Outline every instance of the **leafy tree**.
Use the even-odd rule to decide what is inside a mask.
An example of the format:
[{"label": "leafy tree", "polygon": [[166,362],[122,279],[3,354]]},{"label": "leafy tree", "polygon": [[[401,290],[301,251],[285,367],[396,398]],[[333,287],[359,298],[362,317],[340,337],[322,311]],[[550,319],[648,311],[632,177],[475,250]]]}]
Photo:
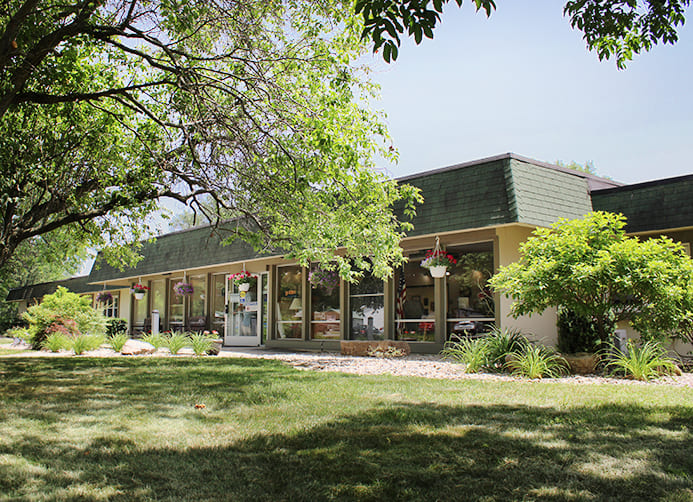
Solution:
[{"label": "leafy tree", "polygon": [[520,261],[501,268],[490,281],[493,288],[515,300],[510,310],[513,316],[543,312],[546,308],[564,306],[579,315],[592,317],[601,340],[608,340],[613,331],[614,321],[627,320],[646,338],[660,337],[678,333],[693,319],[693,263],[680,245],[665,237],[642,241],[624,234],[625,218],[621,215],[603,212],[592,212],[582,219],[572,220],[561,219],[550,228],[538,228],[520,248],[522,255]]},{"label": "leafy tree", "polygon": [[257,0],[111,0],[7,0],[0,8],[0,235],[0,267],[5,267],[24,241],[60,230],[82,244],[112,249],[110,259],[136,260],[124,246],[152,233],[145,217],[166,197],[197,207],[211,198],[211,222],[222,226],[226,213],[239,216],[229,226],[259,248],[279,246],[302,261],[327,257],[338,247],[346,248],[338,266],[349,276],[351,256],[370,255],[376,274],[385,275],[403,258],[397,243],[408,225],[395,219],[389,207],[402,201],[411,213],[419,194],[412,188],[399,186],[373,170],[372,158],[377,151],[393,158],[380,117],[364,105],[373,90],[353,61],[362,54],[361,27],[348,2]]},{"label": "leafy tree", "polygon": [[587,161],[583,164],[573,161],[567,163],[560,160],[555,160],[554,164],[559,166],[577,171],[595,175],[597,174],[593,161]]},{"label": "leafy tree", "polygon": [[[569,16],[571,26],[581,31],[589,49],[596,51],[600,60],[615,57],[619,69],[625,68],[626,62],[632,59],[633,55],[650,49],[659,42],[674,44],[678,39],[677,28],[685,23],[684,11],[689,6],[690,0],[568,0],[564,7],[564,15]],[[400,36],[406,31],[419,45],[424,37],[433,38],[433,31],[445,6],[450,0],[357,0],[354,12],[362,14],[365,21],[363,37],[373,40],[375,50],[383,49],[383,58],[388,62],[397,59]],[[472,0],[477,12],[483,9],[488,17],[496,7],[495,0]],[[461,8],[463,0],[453,0]]]},{"label": "leafy tree", "polygon": [[86,254],[86,250],[80,243],[66,236],[64,232],[58,230],[48,234],[36,237],[21,244],[6,266],[0,269],[0,333],[17,322],[17,311],[16,304],[4,302],[10,289],[69,277],[78,271]]}]

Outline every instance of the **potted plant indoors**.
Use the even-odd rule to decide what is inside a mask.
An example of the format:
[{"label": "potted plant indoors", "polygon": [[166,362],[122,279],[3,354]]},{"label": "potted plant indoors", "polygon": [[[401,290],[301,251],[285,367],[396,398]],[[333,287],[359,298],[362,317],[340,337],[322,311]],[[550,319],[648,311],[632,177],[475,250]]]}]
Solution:
[{"label": "potted plant indoors", "polygon": [[243,271],[232,275],[230,278],[237,287],[240,292],[246,292],[250,290],[251,286],[256,285],[257,277],[246,271]]},{"label": "potted plant indoors", "polygon": [[454,265],[458,262],[451,254],[447,254],[445,251],[438,249],[428,250],[424,259],[421,263],[421,267],[428,268],[432,277],[437,278],[445,277],[448,268]]},{"label": "potted plant indoors", "polygon": [[139,283],[137,283],[131,288],[131,292],[132,292],[136,300],[142,300],[147,290],[151,289],[150,288]]}]

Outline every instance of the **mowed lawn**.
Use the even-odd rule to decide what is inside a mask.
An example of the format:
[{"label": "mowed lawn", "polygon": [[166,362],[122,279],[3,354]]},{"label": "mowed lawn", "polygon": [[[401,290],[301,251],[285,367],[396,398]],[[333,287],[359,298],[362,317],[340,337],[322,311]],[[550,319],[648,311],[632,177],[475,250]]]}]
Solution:
[{"label": "mowed lawn", "polygon": [[275,361],[203,358],[71,358],[0,358],[0,500],[250,500],[254,501],[401,500],[693,501],[693,389],[654,385],[581,385],[544,382],[463,382],[401,377],[379,377],[298,371]]}]

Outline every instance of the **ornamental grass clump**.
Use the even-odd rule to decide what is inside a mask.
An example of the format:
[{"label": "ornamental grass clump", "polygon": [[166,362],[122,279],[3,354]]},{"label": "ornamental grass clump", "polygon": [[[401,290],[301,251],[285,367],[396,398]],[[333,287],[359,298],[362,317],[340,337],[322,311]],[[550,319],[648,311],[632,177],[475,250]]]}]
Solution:
[{"label": "ornamental grass clump", "polygon": [[166,340],[166,346],[172,354],[176,354],[183,348],[191,344],[191,340],[186,333],[178,332],[173,332]]},{"label": "ornamental grass clump", "polygon": [[604,354],[607,361],[606,368],[613,375],[618,375],[642,381],[648,381],[664,375],[670,375],[679,372],[674,360],[666,355],[667,351],[659,342],[649,341],[639,347],[629,339],[625,353],[612,345],[609,351]]},{"label": "ornamental grass clump", "polygon": [[519,330],[506,328],[502,329],[494,327],[490,334],[486,339],[488,353],[487,354],[487,362],[485,366],[490,370],[495,371],[504,371],[507,356],[514,352],[523,352],[529,343],[526,337]]},{"label": "ornamental grass clump", "polygon": [[152,345],[156,349],[162,348],[167,346],[167,338],[160,333],[149,333],[142,336],[141,340]]},{"label": "ornamental grass clump", "polygon": [[53,332],[45,337],[40,347],[51,352],[58,352],[61,350],[69,350],[71,347],[71,341],[69,337],[65,334],[61,332]]},{"label": "ornamental grass clump", "polygon": [[199,333],[191,334],[189,338],[194,354],[199,356],[207,354],[211,349],[213,344],[211,339],[208,338],[205,334]]},{"label": "ornamental grass clump", "polygon": [[568,372],[568,364],[561,356],[544,346],[535,346],[528,344],[522,349],[516,352],[511,353],[508,361],[505,366],[513,375],[536,379],[547,377],[554,378],[560,377]]},{"label": "ornamental grass clump", "polygon": [[476,373],[482,370],[488,364],[489,349],[489,345],[486,339],[482,338],[476,339],[464,339],[459,342],[447,342],[441,354],[445,359],[464,364],[466,373]]},{"label": "ornamental grass clump", "polygon": [[115,333],[111,335],[107,338],[107,342],[110,347],[116,352],[120,352],[125,344],[129,338],[127,334],[122,332],[120,333]]},{"label": "ornamental grass clump", "polygon": [[77,356],[85,352],[97,349],[104,343],[105,339],[103,335],[79,335],[81,336],[74,337],[71,341],[71,348]]}]

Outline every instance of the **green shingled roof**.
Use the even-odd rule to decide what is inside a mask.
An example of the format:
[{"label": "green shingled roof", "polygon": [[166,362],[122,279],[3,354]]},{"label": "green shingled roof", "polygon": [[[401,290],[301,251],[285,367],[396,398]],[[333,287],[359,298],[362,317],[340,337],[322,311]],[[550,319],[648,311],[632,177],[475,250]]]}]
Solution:
[{"label": "green shingled roof", "polygon": [[269,255],[257,253],[251,245],[239,240],[225,246],[221,244],[222,239],[220,235],[230,235],[222,230],[213,231],[212,227],[207,226],[171,233],[158,237],[154,242],[145,242],[139,252],[144,258],[133,268],[127,268],[121,271],[107,264],[104,260],[97,258],[97,262],[89,275],[89,282],[101,282],[123,278],[196,268],[246,260]]},{"label": "green shingled roof", "polygon": [[17,301],[26,300],[34,298],[40,298],[46,295],[54,293],[60,285],[75,293],[95,292],[101,288],[96,285],[92,285],[88,284],[88,275],[78,277],[17,288],[12,289],[8,292],[7,301]]},{"label": "green shingled roof", "polygon": [[599,210],[621,213],[627,217],[627,232],[640,232],[679,228],[693,226],[693,175],[677,177],[602,190],[592,191],[593,208]]},{"label": "green shingled roof", "polygon": [[612,186],[617,184],[594,176],[527,159],[513,154],[503,155],[402,178],[397,181],[419,187],[426,202],[417,209],[417,215],[413,221],[414,229],[408,236],[422,235],[457,230],[486,227],[515,222],[547,226],[561,217],[570,218],[580,217],[592,210],[589,192],[591,186]]},{"label": "green shingled roof", "polygon": [[[579,217],[591,210],[587,182],[607,182],[600,178],[534,161],[512,154],[505,154],[500,156],[462,164],[399,179],[398,181],[420,187],[426,202],[417,209],[412,236],[451,231],[487,227],[516,222],[538,225],[548,225],[560,217]],[[236,241],[226,247],[221,244],[221,237],[208,226],[164,235],[152,242],[144,243],[140,252],[144,257],[136,267],[120,271],[101,261],[89,275],[89,282],[99,282],[196,268],[253,259],[261,256],[249,245],[241,241]]]},{"label": "green shingled roof", "polygon": [[417,208],[417,214],[413,221],[414,230],[407,235],[413,236],[471,228],[487,227],[514,221],[509,205],[505,174],[505,159],[476,164],[455,166],[432,172],[399,179],[399,182],[409,184],[420,189],[425,200],[424,204]]}]

